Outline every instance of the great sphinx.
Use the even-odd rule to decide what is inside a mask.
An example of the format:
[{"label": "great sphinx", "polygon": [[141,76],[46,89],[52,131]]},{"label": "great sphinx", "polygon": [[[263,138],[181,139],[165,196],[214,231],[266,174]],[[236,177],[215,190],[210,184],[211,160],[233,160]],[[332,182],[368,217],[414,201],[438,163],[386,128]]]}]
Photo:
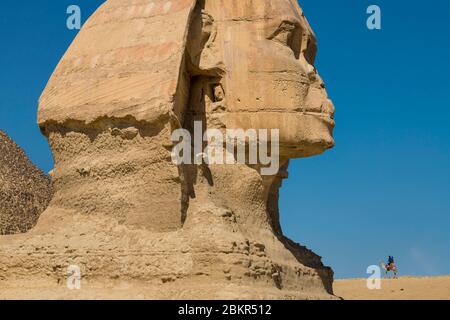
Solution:
[{"label": "great sphinx", "polygon": [[[0,283],[11,290],[18,282],[31,295],[42,287],[50,288],[60,297],[84,297],[201,298],[328,299],[334,297],[332,291],[333,271],[323,265],[319,256],[283,236],[279,220],[278,198],[282,180],[287,178],[289,159],[318,155],[333,146],[334,108],[314,65],[317,47],[315,36],[296,0],[108,0],[89,18],[56,68],[39,100],[38,123],[51,147],[55,162],[53,173],[54,197],[34,228],[26,234],[0,237]],[[263,176],[258,165],[177,165],[173,163],[171,133],[180,127],[192,131],[193,121],[201,121],[205,128],[280,129],[280,169],[276,175]],[[68,265],[80,265],[83,289],[72,293],[64,286]]]}]

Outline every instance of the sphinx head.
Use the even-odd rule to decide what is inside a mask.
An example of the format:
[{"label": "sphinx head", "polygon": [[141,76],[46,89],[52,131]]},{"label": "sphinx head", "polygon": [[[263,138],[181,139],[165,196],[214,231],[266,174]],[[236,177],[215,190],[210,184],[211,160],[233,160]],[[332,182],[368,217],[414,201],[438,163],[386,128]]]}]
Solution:
[{"label": "sphinx head", "polygon": [[[332,130],[334,108],[326,93],[323,83],[313,65],[316,51],[315,37],[295,0],[132,0],[108,0],[87,21],[58,65],[40,99],[38,121],[43,132],[49,139],[55,160],[54,178],[56,193],[50,207],[58,207],[84,213],[103,213],[115,216],[120,222],[158,231],[176,230],[182,226],[187,205],[186,198],[192,195],[186,188],[180,169],[171,162],[171,133],[178,128],[190,128],[192,120],[202,120],[206,128],[257,129],[280,129],[280,157],[284,160],[318,154],[333,146]],[[235,189],[242,197],[253,198],[254,182],[247,196],[236,186],[222,186],[224,190]],[[227,170],[224,174],[244,176],[241,169]],[[260,199],[265,202],[272,183],[272,179]],[[261,177],[249,173],[248,180],[256,181]]]},{"label": "sphinx head", "polygon": [[205,110],[208,126],[217,127],[251,129],[280,129],[280,157],[285,159],[303,157],[319,154],[334,145],[332,134],[334,123],[334,107],[326,92],[324,84],[314,66],[314,62],[317,49],[315,37],[296,0],[250,0],[246,1],[232,0],[203,0],[198,2],[191,23],[187,46],[187,63],[191,80],[191,100],[188,106],[198,114]]}]

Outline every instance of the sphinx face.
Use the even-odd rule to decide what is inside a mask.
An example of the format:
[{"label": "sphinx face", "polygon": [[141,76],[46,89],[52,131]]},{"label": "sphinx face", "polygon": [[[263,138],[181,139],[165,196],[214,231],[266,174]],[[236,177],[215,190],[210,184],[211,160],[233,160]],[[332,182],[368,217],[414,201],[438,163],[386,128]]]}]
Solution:
[{"label": "sphinx face", "polygon": [[295,0],[232,0],[232,5],[226,0],[206,1],[205,10],[213,16],[217,29],[214,42],[217,51],[221,53],[225,74],[222,80],[226,99],[226,111],[211,115],[224,123],[227,128],[260,129],[280,129],[280,156],[287,158],[305,157],[321,153],[335,144],[332,135],[334,124],[334,107],[326,92],[323,82],[314,66],[316,47],[316,40],[314,35]]}]

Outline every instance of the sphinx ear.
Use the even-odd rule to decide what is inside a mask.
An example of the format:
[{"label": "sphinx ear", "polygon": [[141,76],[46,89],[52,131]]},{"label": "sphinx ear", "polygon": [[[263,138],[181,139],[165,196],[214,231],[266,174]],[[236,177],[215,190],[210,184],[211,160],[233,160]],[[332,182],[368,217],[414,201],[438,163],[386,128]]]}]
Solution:
[{"label": "sphinx ear", "polygon": [[213,17],[203,9],[202,1],[199,1],[196,6],[192,15],[186,46],[187,66],[189,73],[195,76],[202,75],[213,77],[220,77],[224,72],[223,64],[220,57],[220,52],[216,42],[217,32],[217,27]]},{"label": "sphinx ear", "polygon": [[188,31],[185,41],[185,50],[180,72],[174,106],[171,113],[171,127],[175,129],[182,127],[185,120],[185,116],[191,100],[198,94],[200,95],[205,94],[211,97],[211,101],[223,101],[223,88],[221,84],[225,69],[222,60],[220,47],[216,41],[217,37],[217,28],[213,17],[204,10],[204,0],[198,0],[191,14],[188,25]]}]

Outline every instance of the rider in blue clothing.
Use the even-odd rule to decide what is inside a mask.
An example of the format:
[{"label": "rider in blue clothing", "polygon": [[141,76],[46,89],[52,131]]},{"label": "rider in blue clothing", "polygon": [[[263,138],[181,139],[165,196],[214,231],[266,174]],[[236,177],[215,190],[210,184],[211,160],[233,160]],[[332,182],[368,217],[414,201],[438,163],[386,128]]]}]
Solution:
[{"label": "rider in blue clothing", "polygon": [[394,257],[392,256],[388,256],[388,261],[387,265],[390,266],[393,264],[394,264]]}]

